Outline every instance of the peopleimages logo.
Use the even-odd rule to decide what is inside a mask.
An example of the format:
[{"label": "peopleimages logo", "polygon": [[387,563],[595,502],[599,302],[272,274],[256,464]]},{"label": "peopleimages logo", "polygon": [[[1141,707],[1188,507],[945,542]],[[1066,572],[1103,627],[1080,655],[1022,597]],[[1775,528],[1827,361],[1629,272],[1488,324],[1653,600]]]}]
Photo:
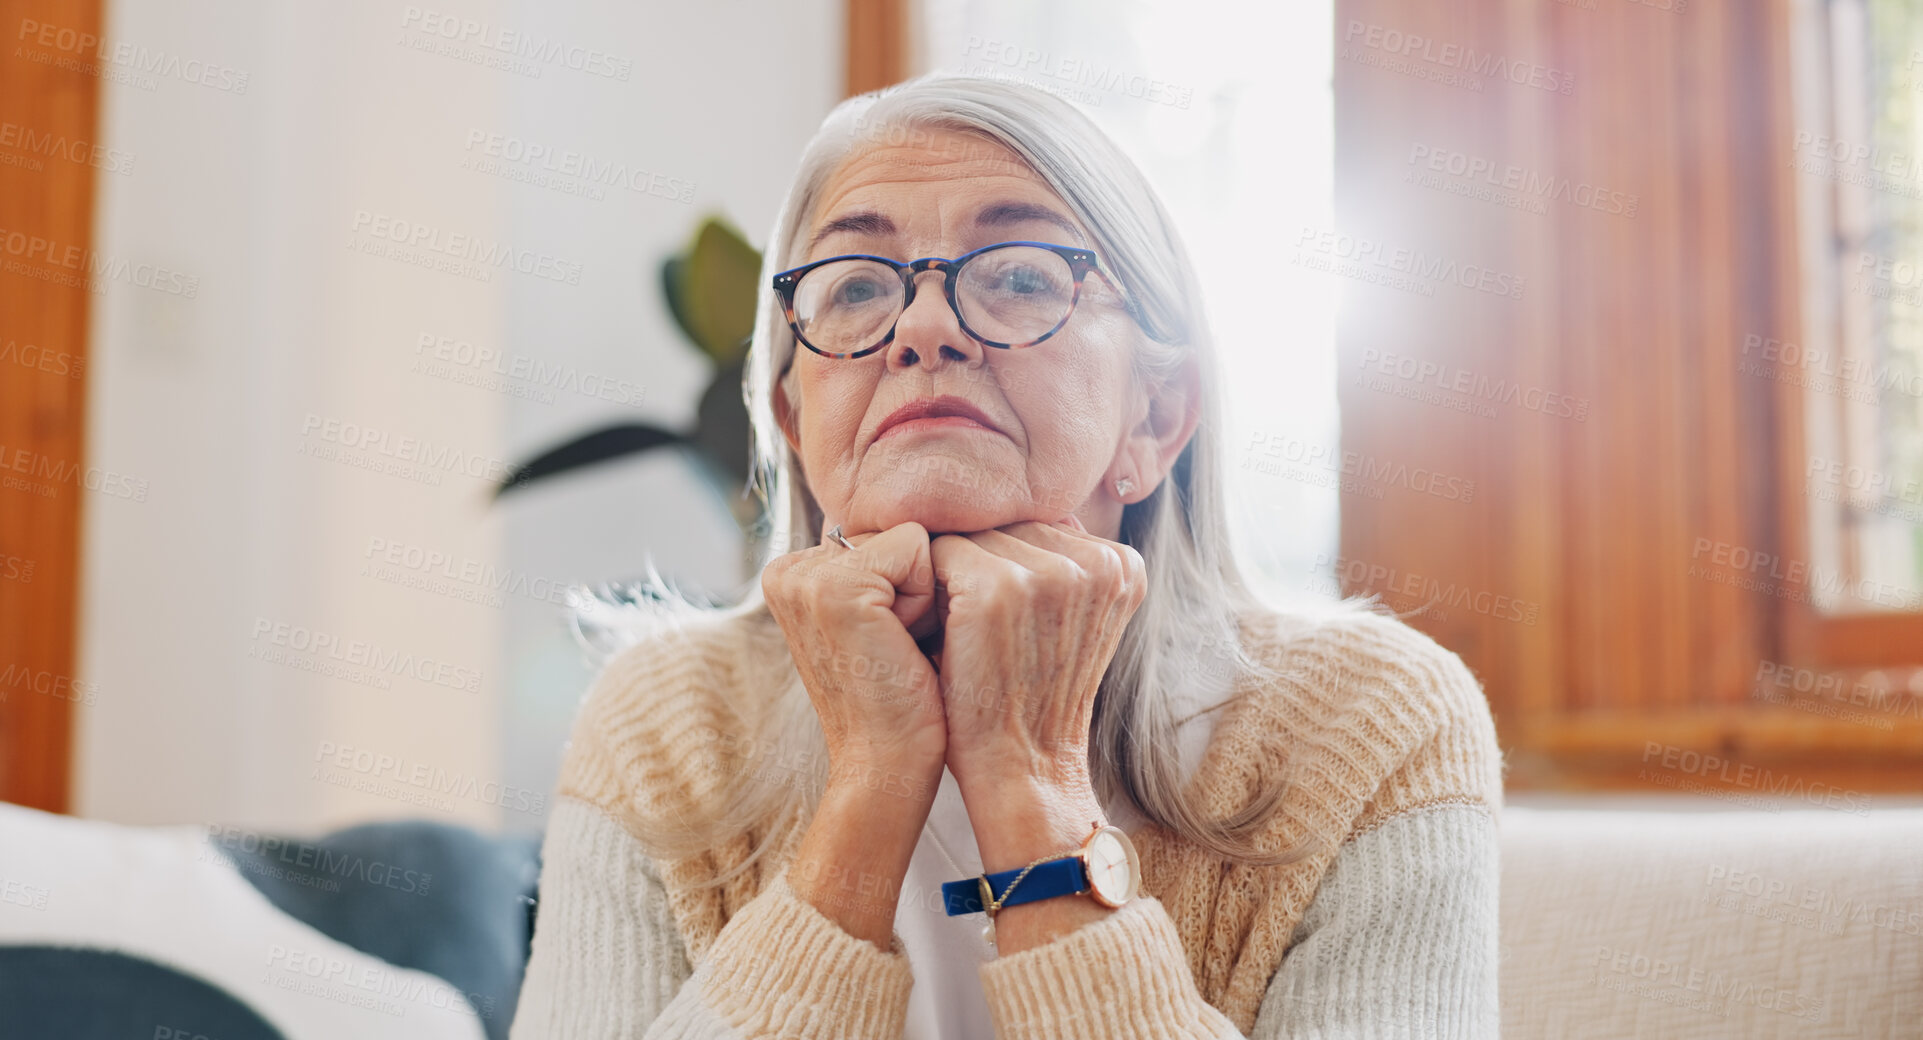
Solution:
[{"label": "peopleimages logo", "polygon": [[1923,478],[1859,465],[1832,458],[1812,455],[1805,474],[1813,480],[1821,477],[1825,482],[1845,488],[1872,500],[1887,498],[1910,504],[1923,504]]},{"label": "peopleimages logo", "polygon": [[1408,382],[1432,385],[1440,390],[1482,400],[1499,402],[1546,415],[1585,421],[1590,404],[1585,398],[1549,391],[1539,387],[1505,379],[1493,379],[1460,367],[1366,347],[1358,363],[1360,369]]},{"label": "peopleimages logo", "polygon": [[1894,178],[1913,180],[1923,179],[1923,155],[1913,151],[1886,150],[1883,146],[1864,142],[1853,142],[1813,133],[1807,130],[1799,130],[1793,135],[1792,153],[1840,164],[1859,167]]},{"label": "peopleimages logo", "polygon": [[1405,163],[1409,166],[1517,192],[1526,197],[1568,203],[1575,206],[1634,219],[1640,196],[1511,164],[1499,163],[1485,157],[1415,142]]},{"label": "peopleimages logo", "polygon": [[[1691,550],[1689,575],[1732,586],[1772,594],[1797,601],[1808,601],[1812,595],[1854,599],[1900,610],[1913,610],[1923,605],[1923,595],[1912,589],[1866,577],[1854,578],[1844,571],[1705,537],[1697,537]],[[1719,569],[1712,570],[1704,566],[1705,561]]]},{"label": "peopleimages logo", "polygon": [[[356,210],[350,228],[375,243],[390,244],[405,250],[418,250],[423,257],[430,255],[458,264],[454,272],[471,277],[478,273],[481,281],[489,280],[491,269],[508,267],[518,272],[572,285],[580,284],[582,264],[493,240],[485,241],[475,236],[367,210]],[[360,251],[376,254],[379,250],[364,247]],[[397,259],[410,259],[404,254],[388,254]]]},{"label": "peopleimages logo", "polygon": [[[621,161],[607,159],[572,149],[557,149],[549,145],[471,127],[466,136],[464,150],[481,157],[524,168],[529,172],[579,180],[595,187],[616,187],[632,192],[670,199],[686,204],[692,202],[696,184]],[[493,168],[479,168],[479,172],[497,173]]]},{"label": "peopleimages logo", "polygon": [[[1613,947],[1597,946],[1592,967],[1597,972],[1593,985],[1705,1012],[1727,1015],[1732,1006],[1749,1005],[1798,1019],[1820,1019],[1826,1002],[1767,982],[1758,983],[1715,970]],[[1615,978],[1611,979],[1600,974],[1605,970]]]},{"label": "peopleimages logo", "polygon": [[566,604],[567,583],[540,577],[511,568],[503,569],[489,561],[457,556],[440,550],[376,536],[371,538],[363,556],[368,562],[361,572],[365,576],[494,607],[503,606],[505,594],[561,606]]},{"label": "peopleimages logo", "polygon": [[109,283],[119,282],[190,299],[196,298],[200,281],[198,277],[148,263],[139,263],[100,254],[83,245],[0,227],[0,270],[74,287],[83,287],[95,293],[104,292]]},{"label": "peopleimages logo", "polygon": [[[1726,895],[1747,897],[1774,908],[1799,910],[1837,927],[1824,929],[1830,934],[1839,934],[1843,923],[1865,923],[1875,928],[1912,936],[1923,935],[1923,909],[1842,895],[1829,889],[1800,881],[1794,884],[1781,878],[1767,877],[1755,871],[1713,864],[1706,873],[1705,888],[1719,889]],[[1781,914],[1763,914],[1774,919],[1783,919]]]},{"label": "peopleimages logo", "polygon": [[1009,69],[1123,95],[1136,99],[1182,109],[1190,108],[1194,88],[1176,84],[1093,60],[971,35],[964,56],[978,55],[984,61]]},{"label": "peopleimages logo", "polygon": [[365,640],[341,638],[333,633],[256,616],[250,635],[258,650],[275,648],[368,670],[381,675],[409,676],[423,682],[468,692],[479,691],[483,672],[408,652],[389,649]]},{"label": "peopleimages logo", "polygon": [[476,20],[409,5],[404,11],[401,27],[452,43],[467,45],[506,56],[546,65],[557,65],[575,71],[625,82],[631,79],[634,60],[596,49],[554,40]]},{"label": "peopleimages logo", "polygon": [[404,1018],[406,1010],[396,1000],[478,1018],[490,1018],[494,1012],[494,997],[490,994],[464,992],[433,975],[402,970],[370,956],[351,961],[326,951],[308,951],[276,944],[267,949],[265,965],[276,971],[262,979],[282,988]]},{"label": "peopleimages logo", "polygon": [[[81,56],[126,73],[166,78],[234,94],[246,94],[250,78],[250,72],[127,42],[113,42],[92,34],[61,26],[23,18],[15,39],[26,47],[48,48],[51,52]],[[16,49],[15,57],[67,68],[69,58],[50,62],[41,55]],[[97,72],[77,62],[77,71]]]},{"label": "peopleimages logo", "polygon": [[1864,793],[1817,781],[1810,781],[1749,764],[1732,761],[1719,756],[1657,741],[1648,740],[1641,761],[1646,765],[1654,764],[1675,774],[1711,779],[1723,785],[1757,791],[1768,795],[1791,799],[1800,799],[1813,805],[1865,816],[1870,812],[1867,797]]},{"label": "peopleimages logo", "polygon": [[20,690],[57,699],[69,700],[89,706],[97,704],[98,683],[76,679],[45,669],[35,669],[25,664],[11,663],[0,669],[0,702],[6,702],[10,691]]},{"label": "peopleimages logo", "polygon": [[1392,486],[1453,501],[1467,502],[1473,499],[1476,483],[1472,480],[1419,466],[1377,458],[1357,451],[1338,451],[1328,445],[1285,434],[1258,430],[1253,432],[1247,450],[1251,457],[1266,456],[1292,465],[1338,473],[1372,484]]},{"label": "peopleimages logo", "polygon": [[12,364],[46,373],[78,379],[84,376],[87,360],[84,356],[19,342],[12,339],[0,340],[0,364]]},{"label": "peopleimages logo", "polygon": [[61,158],[73,163],[87,165],[112,173],[130,173],[135,157],[131,154],[60,134],[40,131],[11,122],[0,122],[0,147],[39,157]]},{"label": "peopleimages logo", "polygon": [[340,891],[339,880],[344,879],[412,894],[426,894],[432,885],[433,874],[362,856],[355,853],[277,836],[266,835],[230,825],[212,823],[207,825],[207,837],[212,846],[229,851],[257,855],[284,865],[331,876],[327,878],[293,878],[298,882],[328,881],[332,885],[311,885],[331,891]]},{"label": "peopleimages logo", "polygon": [[342,745],[332,741],[321,741],[314,757],[315,763],[374,781],[385,781],[441,795],[536,815],[545,811],[545,793],[480,778],[470,774],[449,770],[420,761],[360,747]]},{"label": "peopleimages logo", "polygon": [[1466,609],[1485,617],[1535,625],[1542,609],[1538,603],[1489,592],[1367,561],[1318,553],[1313,566],[1317,570],[1331,564],[1339,586],[1381,594],[1395,594],[1427,607]]},{"label": "peopleimages logo", "polygon": [[1519,85],[1565,95],[1573,93],[1574,78],[1571,73],[1529,61],[1520,61],[1459,44],[1442,42],[1423,36],[1357,20],[1349,20],[1343,41],[1399,58],[1414,60],[1442,68],[1457,70],[1488,79],[1501,79]]},{"label": "peopleimages logo", "polygon": [[[1427,254],[1419,250],[1306,225],[1301,229],[1295,244],[1299,263],[1304,255],[1347,263],[1360,270],[1384,271],[1430,282],[1449,283],[1465,288],[1519,300],[1523,294],[1525,277],[1473,264],[1464,264],[1454,258]],[[1336,273],[1350,274],[1341,268],[1332,268]]]},{"label": "peopleimages logo", "polygon": [[1852,356],[1839,356],[1828,351],[1748,332],[1741,342],[1738,366],[1744,373],[1787,382],[1822,392],[1842,395],[1851,400],[1868,404],[1878,403],[1880,393],[1891,392],[1923,398],[1923,374],[1913,371],[1898,359],[1868,360]]},{"label": "peopleimages logo", "polygon": [[424,332],[417,337],[414,353],[418,359],[412,370],[422,374],[509,393],[515,396],[532,396],[553,404],[555,389],[626,406],[640,406],[646,390],[638,384],[529,355],[503,352],[499,349]]},{"label": "peopleimages logo", "polygon": [[56,495],[60,486],[71,485],[111,497],[145,502],[149,490],[149,482],[128,475],[58,459],[23,448],[12,448],[0,443],[0,486],[50,498]]},{"label": "peopleimages logo", "polygon": [[388,429],[310,413],[305,414],[301,435],[341,449],[369,453],[424,470],[431,475],[441,472],[452,472],[496,484],[502,481],[511,468],[509,462],[414,436],[398,433]]}]

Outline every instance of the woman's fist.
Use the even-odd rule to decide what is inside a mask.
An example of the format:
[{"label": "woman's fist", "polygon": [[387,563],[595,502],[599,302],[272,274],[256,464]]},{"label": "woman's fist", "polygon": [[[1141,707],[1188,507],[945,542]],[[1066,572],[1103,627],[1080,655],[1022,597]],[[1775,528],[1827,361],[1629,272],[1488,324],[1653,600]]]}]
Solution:
[{"label": "woman's fist", "polygon": [[919,523],[907,522],[884,532],[850,535],[854,550],[833,541],[777,557],[762,570],[762,590],[771,612],[785,634],[793,660],[822,723],[834,771],[883,768],[923,779],[938,778],[946,748],[946,729],[938,675],[915,641],[939,631],[935,578],[928,533]]},{"label": "woman's fist", "polygon": [[1024,522],[989,531],[936,537],[930,548],[937,580],[945,586],[947,606],[941,677],[948,730],[947,764],[964,790],[1025,777],[1066,785],[1086,784],[1088,744],[1095,695],[1127,625],[1146,595],[1146,567],[1136,549],[1092,535],[1072,521],[1059,523]]}]

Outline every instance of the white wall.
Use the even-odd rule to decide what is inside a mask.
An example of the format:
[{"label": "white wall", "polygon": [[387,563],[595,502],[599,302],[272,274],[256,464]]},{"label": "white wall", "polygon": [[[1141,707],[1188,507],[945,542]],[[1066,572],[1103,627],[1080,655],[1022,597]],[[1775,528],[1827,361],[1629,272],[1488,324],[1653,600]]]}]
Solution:
[{"label": "white wall", "polygon": [[[582,90],[560,80],[523,84],[501,119],[503,132],[533,144],[629,162],[697,187],[690,205],[627,190],[595,204],[554,190],[518,185],[505,198],[505,218],[515,234],[560,233],[602,277],[577,292],[538,283],[516,284],[508,295],[507,331],[514,348],[597,373],[624,372],[647,386],[643,409],[580,399],[562,408],[520,398],[508,402],[508,441],[520,453],[539,450],[594,424],[639,420],[691,429],[697,401],[712,378],[712,368],[680,334],[659,298],[659,261],[686,245],[702,215],[726,216],[757,248],[764,245],[804,145],[842,92],[842,4],[837,0],[800,3],[647,4],[585,16],[566,7],[522,0],[516,17],[531,30],[557,37],[630,41],[614,48],[637,57],[634,90]],[[588,581],[640,576],[650,552],[662,572],[727,597],[746,580],[736,524],[716,491],[676,456],[660,454],[567,477],[504,501],[507,562],[516,573]],[[508,644],[515,673],[504,744],[506,779],[515,786],[546,789],[558,767],[561,743],[592,672],[551,606],[522,596],[508,604]],[[531,826],[534,821],[510,813],[509,826]]]},{"label": "white wall", "polygon": [[[672,458],[615,467],[494,507],[486,496],[490,468],[615,414],[683,424],[709,372],[675,334],[657,292],[655,267],[710,209],[724,212],[760,243],[801,144],[836,96],[841,69],[839,3],[597,6],[563,13],[531,2],[462,3],[457,17],[578,49],[514,72],[427,50],[442,12],[423,5],[261,5],[229,1],[182,10],[110,3],[107,38],[247,73],[244,92],[160,77],[105,81],[100,142],[135,157],[131,174],[101,176],[95,248],[104,255],[160,264],[199,279],[193,297],[113,283],[95,300],[89,463],[146,481],[145,501],[91,496],[83,535],[82,678],[99,685],[98,703],[77,709],[76,812],[134,823],[211,821],[307,831],[372,817],[414,816],[531,830],[545,820],[515,809],[516,788],[544,796],[587,673],[543,595],[551,583],[634,574],[650,549],[666,570],[721,589],[741,580],[731,521]],[[477,131],[624,163],[694,185],[691,205],[611,186],[600,201],[473,170]],[[551,403],[508,374],[504,391],[414,370],[423,333],[641,388],[639,409],[553,386]],[[575,284],[497,267],[486,281],[364,253],[377,218],[506,246]],[[443,664],[442,673],[331,676],[262,656],[278,652],[311,666],[329,657],[276,644],[277,624]],[[308,455],[333,448],[329,424],[352,424],[386,440],[355,457],[387,466],[414,456],[417,479]],[[420,463],[419,451],[457,453],[479,476]],[[319,754],[324,747],[363,749],[394,764],[338,762]],[[625,81],[566,66],[584,48],[601,68],[629,67]],[[448,795],[416,783],[418,769],[473,784]],[[463,578],[483,568],[509,586],[494,603],[485,588]],[[370,572],[375,544],[400,546],[401,564]],[[436,573],[406,565],[414,551],[450,561]]]}]

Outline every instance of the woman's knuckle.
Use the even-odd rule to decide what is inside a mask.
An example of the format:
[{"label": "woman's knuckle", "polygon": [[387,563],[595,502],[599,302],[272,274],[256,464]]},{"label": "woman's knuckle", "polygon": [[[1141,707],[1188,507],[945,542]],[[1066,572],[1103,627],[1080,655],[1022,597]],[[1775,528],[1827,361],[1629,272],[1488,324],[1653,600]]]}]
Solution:
[{"label": "woman's knuckle", "polygon": [[1113,588],[1120,582],[1126,579],[1126,567],[1122,560],[1113,550],[1103,548],[1092,554],[1087,567],[1092,578],[1104,588]]},{"label": "woman's knuckle", "polygon": [[1023,577],[1036,588],[1041,591],[1053,591],[1072,587],[1079,583],[1080,569],[1073,561],[1065,557],[1057,556],[1034,567]]},{"label": "woman's knuckle", "polygon": [[819,578],[815,584],[830,588],[846,588],[860,583],[866,572],[859,560],[852,557],[844,557],[825,562],[821,564]]},{"label": "woman's knuckle", "polygon": [[811,611],[819,612],[837,600],[830,593],[829,583],[817,580],[812,580],[800,584],[791,595],[794,600]]}]

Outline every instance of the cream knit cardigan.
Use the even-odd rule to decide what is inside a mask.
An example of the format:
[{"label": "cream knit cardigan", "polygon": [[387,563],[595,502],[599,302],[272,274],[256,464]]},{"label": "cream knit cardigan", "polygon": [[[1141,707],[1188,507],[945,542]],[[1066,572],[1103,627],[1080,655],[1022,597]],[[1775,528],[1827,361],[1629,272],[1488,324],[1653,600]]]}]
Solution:
[{"label": "cream knit cardigan", "polygon": [[[1351,1037],[1497,1037],[1497,833],[1503,771],[1490,713],[1478,683],[1457,656],[1397,620],[1355,612],[1317,620],[1277,614],[1241,620],[1244,639],[1256,656],[1283,669],[1283,680],[1238,686],[1191,780],[1218,814],[1246,804],[1285,761],[1297,780],[1263,832],[1277,846],[1307,834],[1321,839],[1326,851],[1285,867],[1230,863],[1150,823],[1130,833],[1142,857],[1142,896],[1110,917],[1044,945],[985,962],[979,969],[998,1038]],[[773,855],[717,888],[695,884],[743,861],[757,835],[747,834],[696,856],[654,864],[632,834],[652,822],[697,816],[747,770],[766,781],[773,773],[739,756],[744,715],[774,680],[756,662],[785,661],[781,631],[766,618],[705,623],[627,648],[608,662],[584,699],[563,763],[544,844],[537,931],[510,1038],[900,1038],[915,974],[897,934],[889,951],[853,937],[795,894],[784,876],[803,829],[792,825]]]}]

